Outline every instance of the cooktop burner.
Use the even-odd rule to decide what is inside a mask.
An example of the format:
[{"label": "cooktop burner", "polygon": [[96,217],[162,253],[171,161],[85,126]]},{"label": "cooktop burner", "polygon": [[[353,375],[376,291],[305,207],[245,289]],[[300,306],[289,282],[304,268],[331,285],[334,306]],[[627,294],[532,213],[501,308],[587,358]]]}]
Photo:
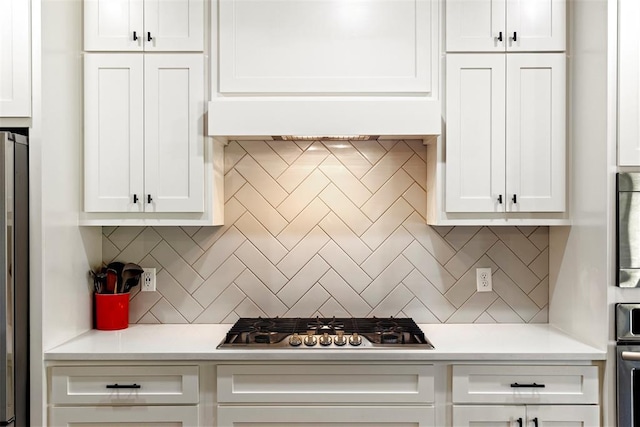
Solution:
[{"label": "cooktop burner", "polygon": [[282,348],[287,349],[304,348],[308,349],[323,348],[405,348],[434,349],[433,345],[427,340],[422,331],[411,318],[277,318],[240,318],[227,333],[225,340],[217,348],[230,348],[275,349]]}]

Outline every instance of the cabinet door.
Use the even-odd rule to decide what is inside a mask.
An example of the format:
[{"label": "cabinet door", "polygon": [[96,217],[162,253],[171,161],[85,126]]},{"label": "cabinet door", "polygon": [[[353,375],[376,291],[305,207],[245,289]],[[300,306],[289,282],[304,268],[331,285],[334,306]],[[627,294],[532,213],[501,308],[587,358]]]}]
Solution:
[{"label": "cabinet door", "polygon": [[145,51],[202,51],[204,47],[204,0],[144,0],[144,23]]},{"label": "cabinet door", "polygon": [[[143,191],[143,56],[138,54],[86,54],[84,63],[85,113],[85,212],[141,212],[144,206],[142,202]],[[138,199],[135,203],[134,196]]]},{"label": "cabinet door", "polygon": [[506,151],[507,163],[507,210],[511,212],[561,212],[565,210],[565,197],[566,109],[566,58],[564,54],[520,54],[507,56],[507,90],[506,135],[507,147]]},{"label": "cabinet door", "polygon": [[145,193],[144,200],[145,212],[202,212],[204,208],[204,144],[203,115],[205,95],[204,90],[204,63],[203,56],[199,54],[169,54],[157,55],[147,54],[145,58],[145,142],[144,156]]},{"label": "cabinet door", "polygon": [[618,44],[619,52],[618,59],[619,63],[618,70],[618,166],[640,166],[640,24],[640,3],[636,0],[619,0],[619,31]]},{"label": "cabinet door", "polygon": [[220,92],[273,94],[292,93],[382,93],[395,92],[427,94],[431,92],[432,39],[438,35],[432,25],[432,17],[437,16],[437,2],[432,0],[408,0],[354,1],[332,0],[302,1],[296,0],[228,0],[219,3]]},{"label": "cabinet door", "polygon": [[453,405],[453,425],[457,427],[470,427],[474,426],[491,427],[521,427],[525,425],[526,412],[524,406],[518,406],[514,405],[506,406],[501,406],[493,405],[489,406]]},{"label": "cabinet door", "polygon": [[30,58],[31,54],[30,43],[30,12],[29,8],[30,2],[25,0],[1,0],[0,5],[0,117],[29,117],[31,113],[31,68]]},{"label": "cabinet door", "polygon": [[[449,54],[446,59],[446,91],[447,95],[446,116],[446,212],[504,212],[505,158],[505,55],[461,54]],[[501,196],[504,203],[498,202]]]},{"label": "cabinet door", "polygon": [[479,51],[489,52],[494,51],[562,51],[566,49],[566,0],[447,0],[446,5],[446,51],[468,52]]},{"label": "cabinet door", "polygon": [[560,425],[564,427],[596,427],[600,425],[599,418],[599,407],[596,405],[577,405],[569,406],[561,405],[539,406],[527,406],[527,426],[532,425],[540,427],[547,427]]},{"label": "cabinet door", "polygon": [[362,427],[429,427],[434,426],[434,408],[430,406],[218,406],[218,425],[226,427]]},{"label": "cabinet door", "polygon": [[505,51],[507,39],[506,30],[506,0],[447,0],[445,4],[446,12],[446,50],[451,52],[498,51]]},{"label": "cabinet door", "polygon": [[50,416],[49,425],[57,427],[114,427],[118,426],[145,427],[192,427],[198,425],[198,410],[196,406],[104,406],[102,407],[54,407],[50,409]]},{"label": "cabinet door", "polygon": [[143,6],[143,0],[84,0],[84,49],[88,51],[142,51],[144,47]]},{"label": "cabinet door", "polygon": [[507,24],[506,32],[507,51],[566,51],[566,0],[507,0]]}]

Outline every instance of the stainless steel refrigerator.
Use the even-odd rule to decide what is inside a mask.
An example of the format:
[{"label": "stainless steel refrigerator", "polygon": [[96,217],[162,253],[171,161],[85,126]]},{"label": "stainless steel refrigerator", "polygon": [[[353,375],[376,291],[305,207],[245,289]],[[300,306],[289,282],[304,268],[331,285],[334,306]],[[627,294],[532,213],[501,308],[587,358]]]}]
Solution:
[{"label": "stainless steel refrigerator", "polygon": [[[29,312],[28,308],[29,294],[29,217],[28,141],[26,136],[15,132],[5,132],[0,129],[0,426],[28,426],[29,388]],[[2,382],[7,387],[1,387]]]}]

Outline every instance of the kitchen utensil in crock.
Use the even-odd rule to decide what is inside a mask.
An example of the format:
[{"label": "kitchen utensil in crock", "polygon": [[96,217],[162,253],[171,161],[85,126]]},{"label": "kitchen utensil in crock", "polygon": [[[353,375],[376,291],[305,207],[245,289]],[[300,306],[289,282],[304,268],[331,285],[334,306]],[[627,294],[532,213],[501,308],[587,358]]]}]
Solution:
[{"label": "kitchen utensil in crock", "polygon": [[116,286],[115,290],[112,290],[112,292],[118,292],[118,289],[121,289],[123,285],[122,284],[122,272],[125,265],[124,263],[117,261],[113,261],[115,262],[112,262],[107,265],[107,269],[111,269],[115,270],[116,274],[117,281],[116,282]]},{"label": "kitchen utensil in crock", "polygon": [[122,272],[122,284],[120,288],[120,292],[127,292],[133,287],[137,285],[139,281],[139,279],[143,272],[143,269],[139,265],[132,263],[128,263],[124,265]]},{"label": "kitchen utensil in crock", "polygon": [[105,293],[115,293],[117,290],[117,284],[118,278],[117,273],[114,269],[110,268],[107,268],[106,273],[106,286]]}]

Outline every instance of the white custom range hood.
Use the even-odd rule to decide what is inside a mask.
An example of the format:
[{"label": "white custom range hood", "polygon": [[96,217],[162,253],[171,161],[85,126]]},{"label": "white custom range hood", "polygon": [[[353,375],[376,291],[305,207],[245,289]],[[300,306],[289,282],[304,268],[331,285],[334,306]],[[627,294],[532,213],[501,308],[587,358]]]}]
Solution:
[{"label": "white custom range hood", "polygon": [[431,0],[385,0],[373,1],[351,0],[218,0],[212,8],[212,22],[218,23],[211,45],[212,95],[208,110],[208,133],[213,136],[232,137],[289,136],[335,136],[372,135],[401,137],[439,135],[441,131],[441,109],[438,97],[438,2]]},{"label": "white custom range hood", "polygon": [[399,99],[387,97],[363,98],[365,99],[328,97],[324,98],[293,99],[255,98],[219,98],[209,103],[208,120],[209,135],[231,137],[284,136],[296,135],[305,136],[345,136],[366,135],[395,136],[401,137],[437,135],[441,134],[441,113],[439,101],[423,99]]}]

